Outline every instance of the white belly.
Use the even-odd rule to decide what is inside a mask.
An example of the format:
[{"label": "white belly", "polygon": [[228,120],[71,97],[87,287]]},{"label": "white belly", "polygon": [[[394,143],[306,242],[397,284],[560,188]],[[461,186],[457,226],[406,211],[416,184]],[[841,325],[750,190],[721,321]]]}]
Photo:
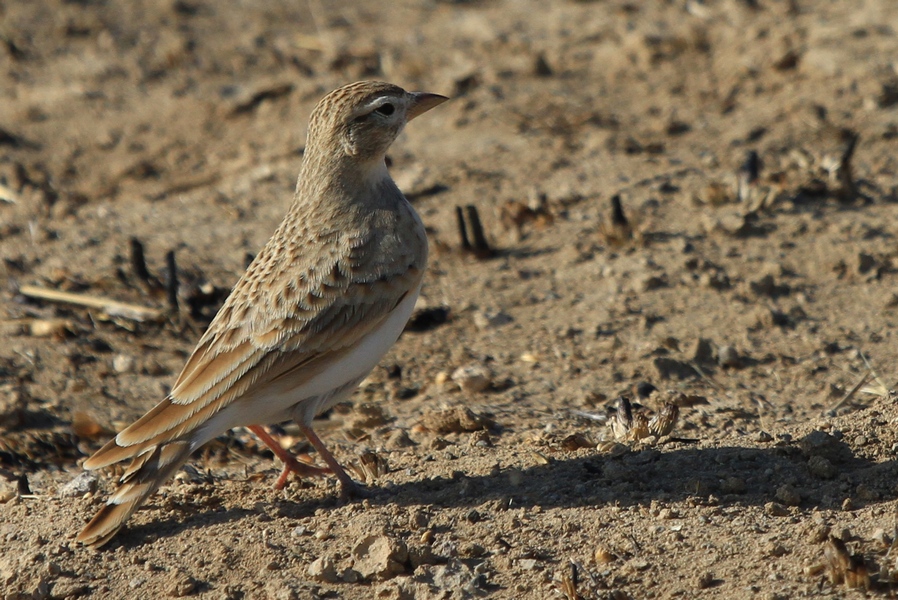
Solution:
[{"label": "white belly", "polygon": [[308,423],[317,415],[353,392],[357,384],[372,370],[401,334],[413,310],[420,291],[420,286],[399,304],[381,326],[362,339],[355,348],[310,380],[299,386],[292,387],[287,376],[282,385],[268,386],[258,392],[242,397],[215,415],[196,432],[193,442],[196,448],[230,428],[249,425],[276,423],[296,417]]}]

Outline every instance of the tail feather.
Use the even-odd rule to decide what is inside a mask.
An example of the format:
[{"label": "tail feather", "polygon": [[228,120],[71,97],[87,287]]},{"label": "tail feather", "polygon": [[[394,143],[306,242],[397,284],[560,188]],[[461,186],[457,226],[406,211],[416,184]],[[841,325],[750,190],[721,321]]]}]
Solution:
[{"label": "tail feather", "polygon": [[77,541],[89,546],[100,547],[109,541],[118,531],[129,517],[188,459],[193,449],[192,445],[187,441],[176,441],[154,447],[135,457],[123,476],[119,487],[104,506],[84,528],[77,537]]}]

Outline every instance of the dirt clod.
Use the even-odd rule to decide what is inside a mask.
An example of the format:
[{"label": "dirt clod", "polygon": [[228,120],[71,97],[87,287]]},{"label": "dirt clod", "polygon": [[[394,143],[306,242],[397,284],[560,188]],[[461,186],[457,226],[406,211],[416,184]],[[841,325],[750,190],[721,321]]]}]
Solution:
[{"label": "dirt clod", "polygon": [[452,374],[452,380],[457,383],[464,392],[471,393],[476,393],[481,392],[489,388],[492,382],[492,377],[489,369],[484,366],[477,364],[473,364],[457,368]]},{"label": "dirt clod", "polygon": [[77,476],[59,490],[58,495],[63,498],[81,497],[85,494],[96,491],[98,482],[98,478],[95,472],[89,471],[85,471]]},{"label": "dirt clod", "polygon": [[471,410],[465,407],[457,407],[426,413],[422,419],[422,425],[429,430],[438,433],[457,433],[481,430],[491,426],[491,420],[481,415],[477,415]]},{"label": "dirt clod", "polygon": [[310,563],[307,569],[307,575],[314,580],[326,583],[335,583],[339,580],[333,560],[327,555],[319,557]]},{"label": "dirt clod", "polygon": [[405,566],[409,558],[407,546],[404,542],[384,535],[370,535],[357,542],[352,551],[353,567],[365,580],[378,579],[388,579],[405,571]]}]

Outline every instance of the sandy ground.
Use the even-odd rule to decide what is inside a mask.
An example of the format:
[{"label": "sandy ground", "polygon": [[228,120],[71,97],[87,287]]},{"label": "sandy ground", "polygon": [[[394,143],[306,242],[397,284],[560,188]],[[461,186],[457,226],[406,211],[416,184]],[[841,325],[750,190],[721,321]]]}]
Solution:
[{"label": "sandy ground", "polygon": [[[898,410],[889,391],[896,381],[898,186],[898,10],[892,0],[802,0],[301,2],[0,1],[0,487],[0,598],[478,598],[765,598],[892,596],[897,588],[896,539]],[[114,487],[116,470],[78,479],[84,457],[163,397],[224,295],[276,226],[290,201],[312,105],[328,90],[367,77],[452,96],[454,100],[413,123],[391,151],[391,171],[428,226],[433,254],[416,320],[352,399],[315,423],[326,442],[375,493],[365,501],[341,503],[333,480],[294,481],[282,493],[271,489],[280,465],[243,429],[221,436],[152,499],[100,553],[78,547],[73,538]],[[30,286],[134,304],[165,313],[141,322],[113,310],[35,299]],[[478,257],[461,249],[455,208],[475,205],[494,255]],[[180,309],[172,312],[165,289],[168,252],[177,260]],[[275,430],[297,453],[311,452],[297,431],[286,424]],[[134,238],[145,251],[149,281],[133,269]],[[670,433],[651,414],[680,410]],[[639,406],[628,423],[619,396]]]}]

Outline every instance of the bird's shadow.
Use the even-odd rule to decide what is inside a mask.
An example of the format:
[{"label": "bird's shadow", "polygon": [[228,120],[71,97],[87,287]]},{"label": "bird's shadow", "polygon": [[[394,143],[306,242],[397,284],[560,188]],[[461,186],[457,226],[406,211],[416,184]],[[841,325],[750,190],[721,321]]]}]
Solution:
[{"label": "bird's shadow", "polygon": [[[619,456],[599,455],[580,456],[560,455],[547,463],[525,468],[501,467],[486,475],[467,475],[460,471],[448,476],[372,487],[373,495],[368,500],[371,505],[430,506],[441,508],[482,507],[483,516],[491,510],[526,507],[559,508],[648,505],[653,501],[676,502],[694,498],[698,503],[722,506],[763,506],[771,502],[808,509],[837,509],[850,497],[854,507],[890,501],[898,497],[893,481],[898,480],[898,461],[876,462],[854,454],[845,443],[828,437],[828,444],[808,450],[805,440],[762,448],[733,446],[702,448],[683,443],[632,450]],[[173,537],[191,529],[258,516],[259,510],[231,507],[205,513],[207,507],[184,507],[189,514],[183,521],[164,524],[157,522],[132,527],[111,545],[138,545],[150,538]],[[314,515],[316,511],[339,505],[336,495],[308,500],[279,500],[274,511],[276,516],[296,519]],[[520,462],[531,462],[533,453],[523,449]]]}]

